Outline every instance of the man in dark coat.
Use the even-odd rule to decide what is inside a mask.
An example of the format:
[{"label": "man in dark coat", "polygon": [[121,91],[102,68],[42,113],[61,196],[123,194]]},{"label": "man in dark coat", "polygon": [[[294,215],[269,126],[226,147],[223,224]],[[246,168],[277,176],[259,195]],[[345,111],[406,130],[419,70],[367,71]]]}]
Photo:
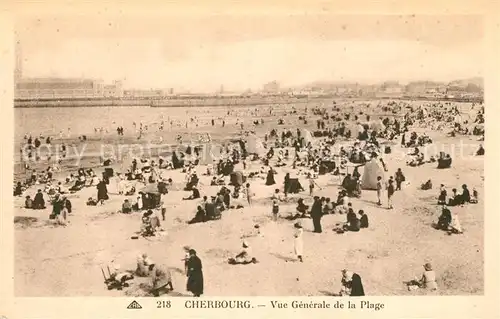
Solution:
[{"label": "man in dark coat", "polygon": [[193,293],[194,297],[199,297],[203,294],[204,284],[203,280],[202,263],[198,256],[197,258],[196,252],[193,248],[188,251],[190,256],[187,262],[187,278],[188,276],[187,285],[187,290]]},{"label": "man in dark coat", "polygon": [[313,232],[317,233],[321,233],[322,231],[321,223],[322,211],[322,207],[321,202],[318,196],[315,196],[313,205],[312,205],[310,214],[313,221],[314,230]]}]

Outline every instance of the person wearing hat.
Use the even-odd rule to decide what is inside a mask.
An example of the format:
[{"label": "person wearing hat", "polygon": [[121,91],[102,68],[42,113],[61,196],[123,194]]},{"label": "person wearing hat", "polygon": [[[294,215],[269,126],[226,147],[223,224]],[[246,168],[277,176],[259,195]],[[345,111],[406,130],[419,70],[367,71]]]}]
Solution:
[{"label": "person wearing hat", "polygon": [[244,240],[242,243],[242,247],[243,249],[239,254],[235,256],[235,258],[230,259],[229,262],[231,264],[248,264],[256,262],[256,259],[251,256],[251,250],[250,246],[247,241]]},{"label": "person wearing hat", "polygon": [[148,266],[149,274],[151,278],[152,284],[152,289],[151,293],[156,297],[160,296],[162,292],[167,289],[174,290],[172,282],[172,277],[170,271],[154,263],[150,263]]},{"label": "person wearing hat", "polygon": [[187,262],[187,290],[193,293],[194,297],[200,297],[203,293],[204,287],[204,283],[202,267],[202,263],[200,259],[197,255],[195,249],[189,249],[189,258]]},{"label": "person wearing hat", "polygon": [[432,290],[437,290],[438,288],[436,280],[436,275],[430,263],[423,264],[424,270],[422,277],[419,282],[419,286],[420,288],[424,288]]},{"label": "person wearing hat", "polygon": [[294,250],[295,254],[300,262],[303,262],[303,229],[301,224],[300,221],[294,224],[295,231],[294,234]]},{"label": "person wearing hat", "polygon": [[138,256],[137,261],[137,267],[135,272],[137,276],[141,277],[145,277],[149,276],[150,272],[149,269],[149,265],[154,264],[153,260],[150,259],[146,253],[141,254],[143,255]]}]

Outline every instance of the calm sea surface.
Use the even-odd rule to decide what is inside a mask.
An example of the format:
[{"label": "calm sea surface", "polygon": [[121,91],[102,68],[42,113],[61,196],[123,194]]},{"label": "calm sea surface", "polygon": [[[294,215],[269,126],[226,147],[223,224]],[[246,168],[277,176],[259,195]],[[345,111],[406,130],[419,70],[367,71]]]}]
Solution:
[{"label": "calm sea surface", "polygon": [[[14,109],[15,119],[15,142],[20,142],[25,134],[36,136],[40,134],[49,135],[58,135],[61,130],[66,136],[70,127],[70,134],[75,137],[85,134],[90,135],[94,134],[94,128],[104,127],[113,132],[118,126],[122,126],[126,129],[132,129],[134,122],[148,124],[160,123],[163,119],[166,127],[169,121],[180,124],[184,124],[186,120],[196,117],[200,125],[208,124],[212,118],[216,119],[227,115],[228,107],[187,107],[165,108],[133,107],[68,107],[64,108],[18,108]],[[240,107],[232,108],[231,118],[235,119],[246,114],[248,119],[248,114],[258,108],[260,113],[264,113],[270,106],[254,106],[250,107]],[[274,109],[284,109],[284,107],[274,107]]]}]

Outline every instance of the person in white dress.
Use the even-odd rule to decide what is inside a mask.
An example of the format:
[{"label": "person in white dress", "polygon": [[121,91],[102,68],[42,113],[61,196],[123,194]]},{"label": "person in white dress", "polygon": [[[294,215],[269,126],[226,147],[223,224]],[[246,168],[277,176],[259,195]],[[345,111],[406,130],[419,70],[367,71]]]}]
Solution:
[{"label": "person in white dress", "polygon": [[294,226],[295,230],[294,237],[294,250],[295,254],[300,262],[303,262],[303,229],[300,223],[298,221]]},{"label": "person in white dress", "polygon": [[452,216],[452,219],[450,227],[452,233],[460,234],[464,233],[463,232],[459,218],[457,212],[455,211]]}]

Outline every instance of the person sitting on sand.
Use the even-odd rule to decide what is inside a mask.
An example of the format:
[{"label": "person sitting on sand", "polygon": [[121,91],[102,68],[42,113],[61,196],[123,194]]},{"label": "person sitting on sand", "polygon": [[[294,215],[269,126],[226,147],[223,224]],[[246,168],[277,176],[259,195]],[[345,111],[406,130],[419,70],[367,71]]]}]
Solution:
[{"label": "person sitting on sand", "polygon": [[452,221],[451,211],[445,206],[443,206],[441,214],[438,219],[438,221],[436,227],[437,229],[441,230],[448,231]]},{"label": "person sitting on sand", "polygon": [[323,207],[323,214],[325,215],[333,213],[334,209],[334,207],[333,203],[332,203],[330,198],[329,197],[325,199],[325,203]]},{"label": "person sitting on sand", "polygon": [[463,232],[460,221],[458,215],[459,214],[455,211],[452,215],[452,218],[449,231],[450,231],[449,234],[462,234]]},{"label": "person sitting on sand", "polygon": [[23,192],[23,188],[21,182],[17,182],[17,183],[14,190],[13,195],[14,196],[21,196]]},{"label": "person sitting on sand", "polygon": [[421,278],[418,282],[418,287],[423,288],[431,290],[437,290],[438,288],[436,280],[436,275],[432,268],[432,266],[430,263],[426,263],[423,267],[424,267],[424,271]]},{"label": "person sitting on sand", "polygon": [[141,254],[143,255],[138,256],[137,261],[137,267],[135,273],[137,276],[142,277],[148,277],[150,273],[149,266],[150,265],[155,263],[150,259],[146,253]]},{"label": "person sitting on sand", "polygon": [[121,271],[121,266],[113,261],[112,261],[110,266],[109,268],[110,276],[107,280],[107,285],[110,290],[114,288],[115,288],[122,291],[123,287],[127,287],[130,285],[126,282],[134,279],[134,276],[130,273]]},{"label": "person sitting on sand", "polygon": [[464,205],[462,204],[469,203],[471,198],[470,193],[468,189],[466,184],[463,184],[462,187],[462,193],[459,197],[460,199],[460,203],[458,204]]},{"label": "person sitting on sand", "polygon": [[473,204],[477,204],[478,202],[478,191],[474,188],[473,187],[473,192],[469,202]]},{"label": "person sitting on sand", "polygon": [[480,145],[478,150],[476,151],[476,155],[479,156],[481,156],[485,154],[485,150],[482,145]]},{"label": "person sitting on sand", "polygon": [[42,191],[41,189],[38,189],[37,193],[34,198],[33,203],[33,209],[45,209],[45,202]]},{"label": "person sitting on sand", "polygon": [[211,181],[210,184],[210,186],[218,186],[217,178],[218,177],[214,176]]},{"label": "person sitting on sand", "polygon": [[342,286],[339,295],[342,296],[363,296],[365,295],[361,277],[357,274],[351,271],[344,269],[342,272],[342,278],[341,282]]},{"label": "person sitting on sand", "polygon": [[443,152],[440,152],[440,156],[438,159],[438,164],[437,168],[440,169],[450,168],[452,163],[452,159],[450,155]]},{"label": "person sitting on sand", "polygon": [[456,187],[452,189],[452,194],[448,200],[448,206],[454,206],[459,205],[460,201],[460,195],[458,195]]},{"label": "person sitting on sand", "polygon": [[368,217],[364,212],[364,210],[359,210],[358,214],[360,215],[360,228],[368,228],[369,226],[369,222]]},{"label": "person sitting on sand", "polygon": [[172,277],[170,271],[153,263],[153,264],[148,265],[148,267],[152,283],[152,288],[151,292],[153,296],[157,297],[168,290],[173,291],[174,289],[172,282]]},{"label": "person sitting on sand", "polygon": [[347,221],[344,225],[343,230],[345,231],[349,231],[358,232],[360,229],[360,221],[357,217],[351,207],[349,210],[349,211],[346,216],[347,217]]},{"label": "person sitting on sand", "polygon": [[349,199],[346,192],[343,190],[342,189],[339,193],[339,196],[337,200],[336,212],[340,214],[342,214],[347,213],[348,209]]},{"label": "person sitting on sand", "polygon": [[245,264],[255,263],[257,262],[256,258],[252,257],[251,254],[251,249],[249,245],[246,241],[243,241],[242,246],[242,251],[233,258],[228,259],[228,263],[233,265],[240,264],[247,265]]},{"label": "person sitting on sand", "polygon": [[421,190],[428,190],[432,189],[432,181],[429,179],[427,182],[422,184],[421,186]]},{"label": "person sitting on sand", "polygon": [[125,199],[123,203],[122,204],[122,213],[127,214],[131,213],[132,211],[132,205],[129,201],[128,199]]},{"label": "person sitting on sand", "polygon": [[189,197],[185,198],[182,199],[184,200],[192,200],[201,198],[200,192],[199,191],[196,186],[193,186],[191,190],[192,192],[192,193]]},{"label": "person sitting on sand", "polygon": [[157,215],[156,217],[154,213],[151,209],[149,210],[143,214],[142,218],[141,233],[144,237],[154,236],[156,235],[156,231],[160,228],[160,221]]},{"label": "person sitting on sand", "polygon": [[192,224],[196,223],[205,222],[206,220],[206,213],[204,208],[200,205],[198,205],[195,217],[188,222],[188,224]]},{"label": "person sitting on sand", "polygon": [[24,207],[27,209],[32,209],[33,207],[33,202],[30,196],[28,194],[25,199],[25,203]]}]

